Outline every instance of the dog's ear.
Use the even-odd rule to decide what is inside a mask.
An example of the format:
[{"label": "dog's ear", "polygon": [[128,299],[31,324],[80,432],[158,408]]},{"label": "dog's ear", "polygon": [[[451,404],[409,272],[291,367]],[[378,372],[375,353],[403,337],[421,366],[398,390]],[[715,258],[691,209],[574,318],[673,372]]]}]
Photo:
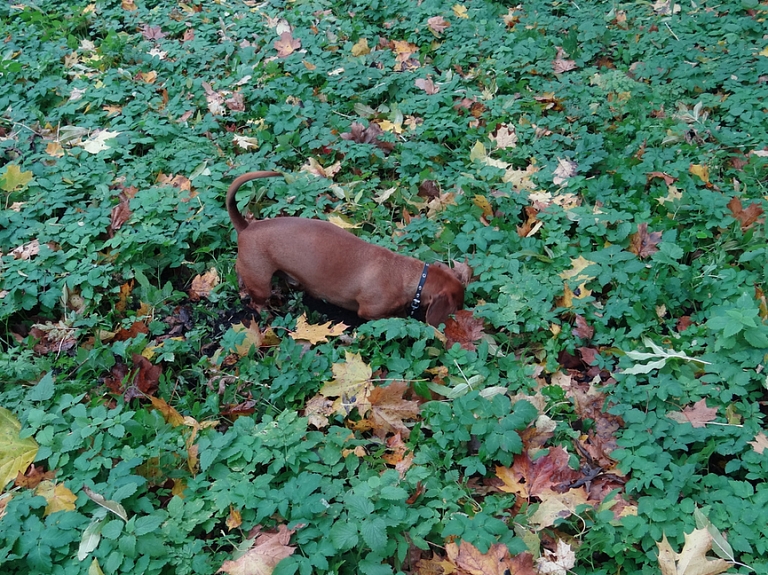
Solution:
[{"label": "dog's ear", "polygon": [[426,323],[435,327],[446,323],[450,315],[456,312],[460,307],[462,300],[457,300],[456,295],[450,290],[443,290],[430,299],[428,304],[425,319]]},{"label": "dog's ear", "polygon": [[453,260],[454,265],[451,270],[455,277],[461,282],[464,287],[468,286],[471,280],[473,274],[473,270],[468,264],[468,260],[465,258],[464,262]]}]

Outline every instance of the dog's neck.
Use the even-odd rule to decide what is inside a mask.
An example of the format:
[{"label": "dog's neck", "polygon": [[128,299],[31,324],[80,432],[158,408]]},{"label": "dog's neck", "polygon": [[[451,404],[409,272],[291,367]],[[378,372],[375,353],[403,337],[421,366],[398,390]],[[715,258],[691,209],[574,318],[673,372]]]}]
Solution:
[{"label": "dog's neck", "polygon": [[420,307],[422,291],[427,277],[429,267],[429,263],[425,263],[420,278],[416,291],[415,295],[411,303],[410,307],[409,316],[414,318]]}]

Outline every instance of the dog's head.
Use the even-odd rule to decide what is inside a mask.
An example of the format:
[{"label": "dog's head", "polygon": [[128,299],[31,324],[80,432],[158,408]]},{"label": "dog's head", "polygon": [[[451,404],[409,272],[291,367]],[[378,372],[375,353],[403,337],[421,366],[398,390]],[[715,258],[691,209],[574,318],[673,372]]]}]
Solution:
[{"label": "dog's head", "polygon": [[428,275],[424,287],[424,292],[422,297],[426,311],[425,322],[436,327],[447,322],[448,317],[463,307],[464,299],[465,284],[471,275],[471,269],[466,266],[469,271],[469,275],[463,270],[454,270],[443,264],[438,262],[430,265]]}]

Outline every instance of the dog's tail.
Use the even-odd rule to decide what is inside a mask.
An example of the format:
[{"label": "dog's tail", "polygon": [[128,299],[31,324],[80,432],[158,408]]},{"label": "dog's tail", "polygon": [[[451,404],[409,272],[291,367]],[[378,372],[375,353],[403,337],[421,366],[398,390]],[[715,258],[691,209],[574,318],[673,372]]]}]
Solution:
[{"label": "dog's tail", "polygon": [[249,225],[244,216],[238,211],[235,198],[236,192],[243,184],[252,180],[262,178],[282,176],[281,172],[269,171],[253,171],[244,174],[236,178],[229,187],[226,198],[226,208],[233,225],[238,233],[245,229]]}]

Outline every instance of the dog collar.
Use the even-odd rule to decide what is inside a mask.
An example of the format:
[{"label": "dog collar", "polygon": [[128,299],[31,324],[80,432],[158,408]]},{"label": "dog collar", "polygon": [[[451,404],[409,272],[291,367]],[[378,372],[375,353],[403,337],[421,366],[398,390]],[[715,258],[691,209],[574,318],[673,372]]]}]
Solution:
[{"label": "dog collar", "polygon": [[429,263],[425,263],[415,295],[411,303],[410,312],[410,317],[414,317],[420,306],[421,300],[421,295],[427,276],[429,267]]}]

